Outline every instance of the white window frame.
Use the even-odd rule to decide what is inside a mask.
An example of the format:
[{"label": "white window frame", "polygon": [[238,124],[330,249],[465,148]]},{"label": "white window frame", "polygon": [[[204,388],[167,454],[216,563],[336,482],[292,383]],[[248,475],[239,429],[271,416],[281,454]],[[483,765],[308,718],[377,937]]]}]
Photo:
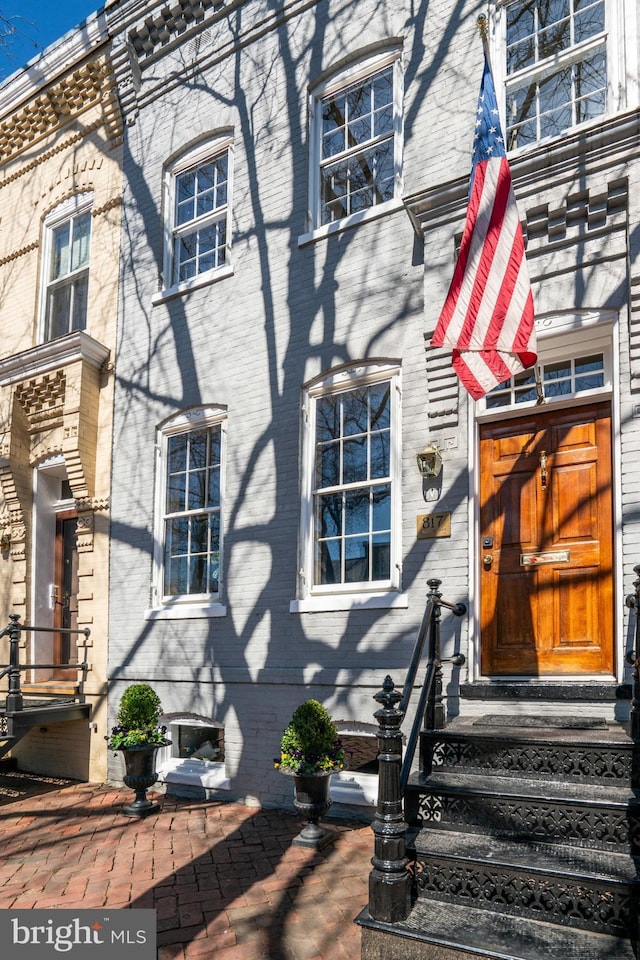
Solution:
[{"label": "white window frame", "polygon": [[[43,221],[43,252],[41,264],[41,275],[39,309],[39,326],[38,341],[42,343],[50,342],[60,337],[50,338],[47,329],[47,303],[49,290],[54,282],[49,279],[51,260],[53,253],[53,236],[56,229],[64,224],[90,212],[93,204],[93,192],[86,192],[72,196],[57,206],[46,215]],[[69,271],[64,277],[70,277],[75,273],[78,277],[83,273],[87,274],[88,287],[90,283],[91,248],[93,225],[91,223],[91,231],[89,239],[89,257],[87,265],[76,271]],[[87,298],[87,307],[84,326],[76,329],[88,330],[89,313],[89,288]],[[67,334],[75,331],[68,329]]]},{"label": "white window frame", "polygon": [[[309,91],[309,193],[308,232],[299,238],[300,245],[386,214],[402,206],[403,104],[403,67],[400,47],[394,45],[333,72]],[[393,199],[379,203],[330,223],[322,224],[321,201],[322,117],[322,101],[357,83],[369,80],[389,66],[393,67],[393,138],[394,190]]]},{"label": "white window frame", "polygon": [[[222,602],[223,588],[224,509],[226,462],[226,427],[227,409],[221,405],[196,408],[184,411],[162,424],[157,433],[156,452],[156,485],[153,596],[153,607],[144,614],[147,620],[210,617],[226,616],[226,605]],[[164,530],[166,515],[165,509],[167,485],[167,451],[169,438],[177,435],[205,430],[216,426],[220,427],[220,491],[219,522],[220,531],[218,589],[216,593],[164,596]]]},{"label": "white window frame", "polygon": [[[389,360],[344,366],[316,378],[304,387],[302,411],[302,493],[299,540],[300,544],[300,558],[297,599],[290,603],[290,613],[300,613],[327,610],[350,609],[354,607],[407,607],[408,598],[400,593],[401,567],[401,368],[399,362]],[[388,580],[352,583],[315,584],[315,526],[314,505],[316,402],[323,398],[385,381],[390,381],[390,472],[391,494],[390,575]]]},{"label": "white window frame", "polygon": [[[163,290],[153,298],[154,304],[219,280],[233,273],[232,254],[232,209],[234,154],[232,134],[227,132],[198,144],[166,167],[164,181],[164,233]],[[175,237],[180,231],[176,224],[176,184],[178,176],[227,154],[227,203],[200,218],[202,226],[224,220],[226,238],[224,263],[196,274],[191,278],[182,281],[174,280],[175,261],[174,250]],[[188,222],[193,225],[199,222],[197,218]]]},{"label": "white window frame", "polygon": [[[502,86],[503,94],[501,105],[502,123],[508,142],[509,138],[506,111],[507,90],[513,84],[554,73],[563,66],[567,66],[580,61],[604,44],[607,62],[606,93],[606,107],[602,114],[568,127],[557,134],[540,136],[534,141],[512,149],[530,150],[538,143],[558,138],[568,130],[591,126],[631,104],[637,99],[637,87],[633,80],[625,81],[626,72],[625,67],[629,58],[625,41],[625,11],[627,0],[604,0],[605,29],[597,35],[568,48],[560,54],[531,65],[508,77],[506,72],[507,8],[520,0],[500,0],[495,5],[493,12],[494,27],[492,49],[492,63],[497,90]],[[632,24],[636,17],[635,12],[629,7],[627,22]]]}]

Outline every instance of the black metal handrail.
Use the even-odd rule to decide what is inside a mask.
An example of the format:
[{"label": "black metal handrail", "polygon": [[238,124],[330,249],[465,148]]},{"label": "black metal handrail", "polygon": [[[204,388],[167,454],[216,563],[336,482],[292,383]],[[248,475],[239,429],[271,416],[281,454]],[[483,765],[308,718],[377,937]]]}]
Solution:
[{"label": "black metal handrail", "polygon": [[633,568],[638,578],[634,583],[635,593],[627,595],[625,599],[626,606],[635,612],[635,630],[634,649],[627,653],[627,661],[632,667],[632,697],[630,717],[630,736],[635,740],[640,740],[640,564]]},{"label": "black metal handrail", "polygon": [[416,641],[405,684],[402,699],[398,706],[399,711],[406,714],[414,686],[419,663],[421,659],[428,628],[429,644],[425,675],[405,753],[400,776],[400,786],[403,794],[406,787],[412,766],[421,726],[424,724],[427,729],[441,729],[445,723],[442,689],[442,663],[448,662],[461,667],[467,660],[462,653],[443,659],[440,654],[440,633],[441,611],[443,607],[451,610],[455,616],[460,617],[466,613],[467,607],[463,602],[453,603],[443,599],[438,589],[443,581],[433,578],[428,580],[429,591],[425,613]]},{"label": "black metal handrail", "polygon": [[0,638],[8,636],[10,641],[9,656],[9,662],[0,673],[0,679],[8,675],[9,683],[5,706],[7,714],[22,711],[24,707],[24,699],[21,686],[21,672],[32,669],[56,669],[81,671],[81,677],[79,683],[78,696],[82,703],[84,696],[84,685],[88,668],[88,662],[69,664],[20,664],[19,642],[22,631],[70,634],[81,634],[88,638],[90,634],[90,628],[77,629],[52,627],[42,627],[20,624],[18,614],[9,614],[9,623],[0,633]]}]

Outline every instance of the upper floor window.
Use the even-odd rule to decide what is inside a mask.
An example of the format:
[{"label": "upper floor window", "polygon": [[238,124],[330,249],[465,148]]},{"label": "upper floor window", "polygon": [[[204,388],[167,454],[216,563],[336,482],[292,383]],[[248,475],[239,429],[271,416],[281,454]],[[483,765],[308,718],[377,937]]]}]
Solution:
[{"label": "upper floor window", "polygon": [[525,146],[542,138],[557,135],[568,128],[607,113],[608,81],[607,36],[605,17],[606,0],[516,0],[505,7],[506,29],[506,129],[508,149]]},{"label": "upper floor window", "polygon": [[162,554],[158,558],[158,593],[162,603],[197,599],[216,599],[220,593],[222,533],[221,525],[224,418],[222,411],[206,408],[190,411],[173,419],[162,431],[159,453],[161,463],[158,520],[158,531]]},{"label": "upper floor window", "polygon": [[91,196],[85,194],[65,202],[49,214],[45,221],[43,272],[43,340],[47,341],[86,327],[87,321],[91,227]]},{"label": "upper floor window", "polygon": [[229,136],[199,146],[184,156],[170,168],[167,181],[168,193],[167,209],[169,213],[165,274],[168,287],[178,287],[183,284],[189,284],[201,277],[207,277],[229,263],[230,243],[230,212],[232,154]]},{"label": "upper floor window", "polygon": [[341,72],[314,90],[311,101],[311,142],[312,168],[310,172],[310,187],[313,228],[321,227],[380,205],[400,195],[401,169],[402,96],[399,52],[394,49]]},{"label": "upper floor window", "polygon": [[342,370],[315,384],[309,390],[305,408],[308,427],[306,443],[307,457],[306,484],[302,523],[305,594],[396,589],[398,585],[399,437],[399,369],[387,364],[372,364],[357,370]]}]

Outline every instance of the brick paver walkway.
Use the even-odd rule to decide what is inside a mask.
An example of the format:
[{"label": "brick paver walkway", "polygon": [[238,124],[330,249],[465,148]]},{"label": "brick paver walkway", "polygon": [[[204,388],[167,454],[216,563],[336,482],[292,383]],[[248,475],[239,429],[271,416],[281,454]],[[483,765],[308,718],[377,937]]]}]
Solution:
[{"label": "brick paver walkway", "polygon": [[158,960],[360,960],[360,928],[352,921],[366,902],[373,838],[369,824],[328,820],[337,840],[321,853],[290,845],[302,823],[287,811],[259,810],[232,803],[204,802],[163,797],[161,812],[140,821],[120,814],[120,806],[132,798],[131,792],[52,780],[29,780],[4,773],[0,779],[0,908],[65,908],[112,907],[156,908],[158,925]]}]

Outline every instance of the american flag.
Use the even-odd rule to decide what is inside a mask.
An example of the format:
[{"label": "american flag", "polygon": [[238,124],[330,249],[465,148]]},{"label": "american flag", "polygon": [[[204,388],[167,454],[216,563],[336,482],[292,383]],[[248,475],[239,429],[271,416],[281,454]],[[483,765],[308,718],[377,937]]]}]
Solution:
[{"label": "american flag", "polygon": [[534,323],[534,309],[525,256],[524,243],[500,124],[494,85],[486,57],[478,104],[468,207],[461,245],[451,285],[431,342],[432,347],[452,347],[454,368],[462,384],[476,401],[513,375],[535,365],[537,359]]}]

